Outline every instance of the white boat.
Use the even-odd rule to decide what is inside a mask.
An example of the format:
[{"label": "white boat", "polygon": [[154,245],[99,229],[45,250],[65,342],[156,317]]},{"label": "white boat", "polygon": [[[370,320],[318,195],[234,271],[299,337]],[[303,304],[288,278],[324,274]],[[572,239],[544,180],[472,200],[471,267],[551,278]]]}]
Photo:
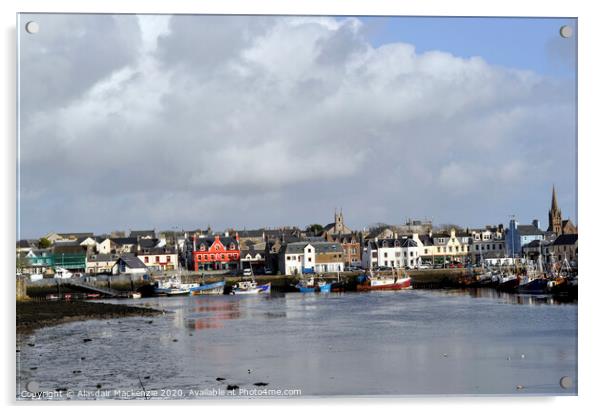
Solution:
[{"label": "white boat", "polygon": [[180,279],[176,277],[173,277],[165,281],[159,281],[155,282],[154,293],[158,295],[175,296],[181,296],[190,294],[192,288],[199,286],[198,284],[186,284],[182,283]]},{"label": "white boat", "polygon": [[263,285],[259,285],[253,280],[251,281],[243,281],[239,282],[233,286],[231,293],[233,295],[257,294],[264,293],[270,293],[271,289],[271,282]]},{"label": "white boat", "polygon": [[130,298],[137,299],[141,298],[142,297],[141,293],[137,292],[133,292],[130,294]]},{"label": "white boat", "polygon": [[57,279],[67,279],[72,278],[73,274],[66,269],[61,267],[56,267],[55,270],[54,278]]},{"label": "white boat", "polygon": [[191,295],[219,295],[223,294],[225,285],[225,281],[220,281],[213,283],[205,284],[201,284],[190,288]]}]

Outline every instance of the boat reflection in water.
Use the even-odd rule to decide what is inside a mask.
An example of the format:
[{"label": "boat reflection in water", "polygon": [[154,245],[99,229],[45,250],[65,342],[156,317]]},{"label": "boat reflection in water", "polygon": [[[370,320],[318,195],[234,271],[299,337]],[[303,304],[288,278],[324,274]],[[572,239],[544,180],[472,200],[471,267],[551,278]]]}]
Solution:
[{"label": "boat reflection in water", "polygon": [[198,301],[191,306],[186,322],[186,327],[190,329],[197,330],[223,328],[223,321],[228,320],[240,319],[243,316],[240,310],[240,302],[236,300],[211,300],[214,298],[199,298]]},{"label": "boat reflection in water", "polygon": [[542,294],[540,295],[513,293],[501,291],[495,289],[483,288],[477,288],[475,289],[446,289],[438,291],[432,291],[433,293],[448,296],[469,296],[475,298],[488,298],[499,299],[505,303],[523,305],[532,305],[547,304],[552,305],[570,303],[574,303],[578,302],[575,298],[556,296],[549,294]]}]

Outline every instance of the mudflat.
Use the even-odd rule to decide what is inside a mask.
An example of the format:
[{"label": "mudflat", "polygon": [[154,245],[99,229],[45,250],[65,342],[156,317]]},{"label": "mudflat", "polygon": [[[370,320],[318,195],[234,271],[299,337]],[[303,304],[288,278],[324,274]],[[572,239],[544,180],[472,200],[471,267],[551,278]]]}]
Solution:
[{"label": "mudflat", "polygon": [[125,317],[130,316],[153,316],[163,312],[155,309],[141,307],[85,301],[16,301],[16,324],[17,332],[23,332],[53,325],[74,321],[93,319],[108,319]]}]

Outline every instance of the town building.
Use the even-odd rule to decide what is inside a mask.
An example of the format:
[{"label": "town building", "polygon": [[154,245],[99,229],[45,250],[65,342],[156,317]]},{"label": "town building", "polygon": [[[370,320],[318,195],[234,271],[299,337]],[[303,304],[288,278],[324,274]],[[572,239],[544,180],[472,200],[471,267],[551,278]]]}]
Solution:
[{"label": "town building", "polygon": [[245,241],[239,241],[240,247],[240,260],[242,269],[251,269],[254,271],[252,272],[265,271],[266,242],[254,242],[248,239]]},{"label": "town building", "polygon": [[576,226],[572,223],[570,219],[563,220],[561,211],[558,205],[555,187],[553,186],[551,206],[548,215],[549,222],[548,231],[555,233],[557,236],[565,234],[577,234],[577,230]]},{"label": "town building", "polygon": [[344,223],[344,219],[342,211],[342,207],[340,210],[335,209],[334,218],[334,222],[328,224],[324,227],[322,235],[325,237],[328,235],[333,236],[331,235],[351,234],[353,231],[348,227]]},{"label": "town building", "polygon": [[174,248],[162,247],[148,247],[146,248],[142,248],[135,254],[145,265],[148,269],[158,271],[167,271],[179,269],[177,252]]},{"label": "town building", "polygon": [[72,272],[79,272],[84,273],[86,270],[86,265],[88,248],[85,246],[81,246],[76,243],[56,243],[53,249],[53,264],[54,268],[62,268]]},{"label": "town building", "polygon": [[470,235],[470,244],[469,249],[472,263],[481,263],[484,259],[497,258],[502,258],[506,256],[506,252],[505,231],[503,225],[500,224],[496,226],[487,226],[484,228],[468,230],[467,231]]},{"label": "town building", "polygon": [[226,232],[224,236],[217,235],[199,238],[193,237],[192,260],[192,264],[194,271],[227,270],[236,270],[239,268],[240,254],[240,250],[238,237],[230,237]]},{"label": "town building", "polygon": [[119,258],[119,256],[115,254],[96,253],[88,255],[86,262],[86,274],[111,274],[113,267]]},{"label": "town building", "polygon": [[572,267],[576,267],[578,263],[578,234],[562,234],[555,239],[553,243],[549,247],[549,252],[550,258],[549,262],[554,263],[567,263]]},{"label": "town building", "polygon": [[279,266],[280,272],[286,275],[298,275],[312,273],[320,273],[339,272],[344,270],[343,247],[338,243],[319,241],[302,241],[287,244],[282,246],[280,252],[280,262]]},{"label": "town building", "polygon": [[511,219],[506,232],[505,239],[507,256],[512,257],[522,257],[522,247],[535,240],[544,240],[544,232],[539,229],[539,220],[533,220],[531,225],[520,225],[515,219]]},{"label": "town building", "polygon": [[404,268],[413,268],[419,266],[421,262],[420,257],[418,244],[413,238],[403,237],[405,238],[383,239],[376,238],[365,242],[364,253],[362,260],[362,264],[365,269],[371,269],[379,267]]},{"label": "town building", "polygon": [[458,231],[453,227],[446,231],[421,235],[415,234],[411,237],[417,244],[419,255],[422,261],[434,265],[439,264],[443,265],[454,262],[465,262],[470,253],[471,235],[464,231]]},{"label": "town building", "polygon": [[124,274],[135,275],[139,275],[148,273],[148,269],[142,261],[132,253],[121,254],[113,266],[111,273],[114,275]]}]

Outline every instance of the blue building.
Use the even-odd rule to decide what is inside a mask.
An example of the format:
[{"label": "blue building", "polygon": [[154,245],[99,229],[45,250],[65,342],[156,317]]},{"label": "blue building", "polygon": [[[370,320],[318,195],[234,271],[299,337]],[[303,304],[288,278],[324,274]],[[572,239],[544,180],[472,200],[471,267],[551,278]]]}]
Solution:
[{"label": "blue building", "polygon": [[543,240],[545,233],[539,229],[539,220],[533,220],[531,225],[520,225],[516,220],[512,219],[506,231],[506,250],[509,257],[522,257],[522,247],[530,243],[535,240]]}]

